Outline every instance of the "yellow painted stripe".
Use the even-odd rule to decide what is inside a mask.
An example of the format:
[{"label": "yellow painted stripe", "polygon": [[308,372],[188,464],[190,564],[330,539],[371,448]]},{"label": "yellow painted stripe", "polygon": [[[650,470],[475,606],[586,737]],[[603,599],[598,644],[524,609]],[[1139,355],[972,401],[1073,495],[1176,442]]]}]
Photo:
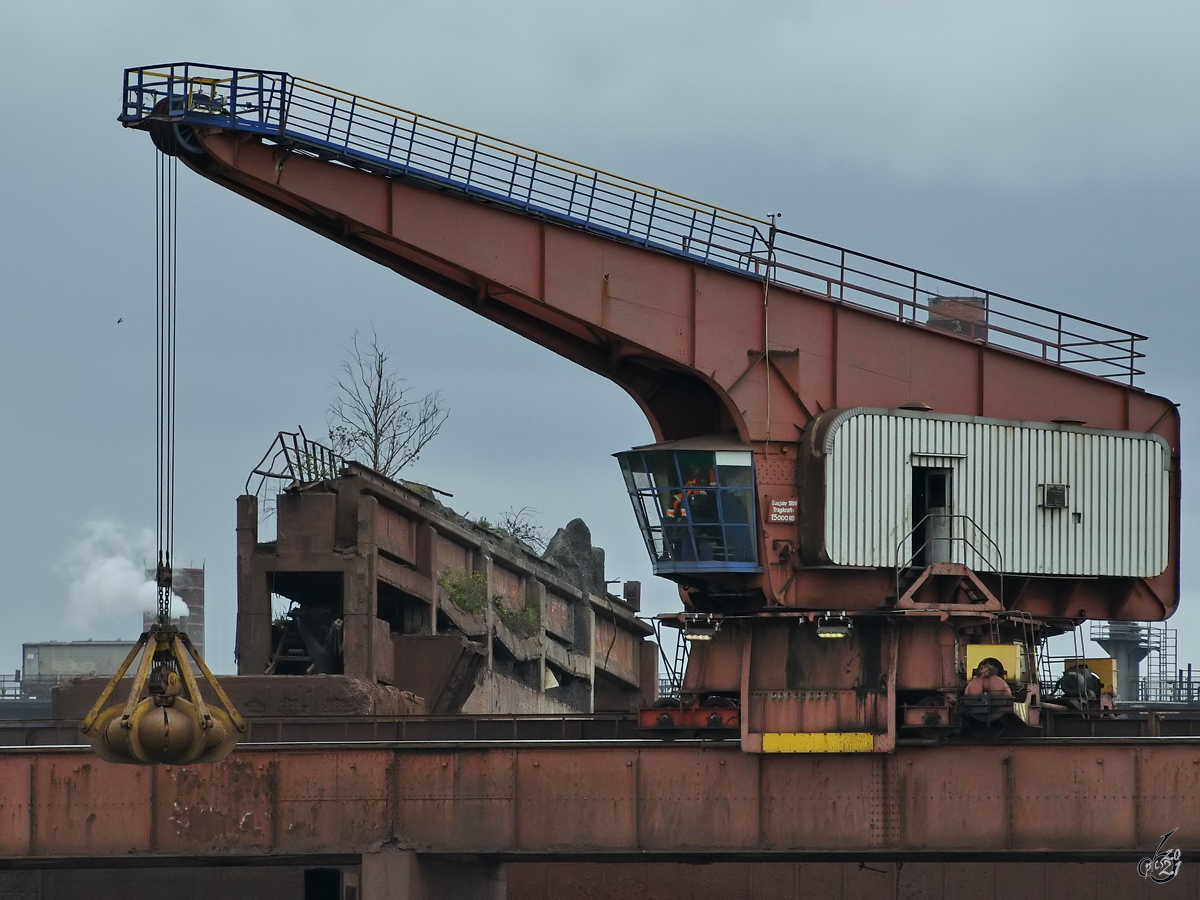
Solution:
[{"label": "yellow painted stripe", "polygon": [[836,732],[832,733],[764,733],[762,747],[764,753],[828,753],[871,752],[874,747],[874,735],[870,733]]}]

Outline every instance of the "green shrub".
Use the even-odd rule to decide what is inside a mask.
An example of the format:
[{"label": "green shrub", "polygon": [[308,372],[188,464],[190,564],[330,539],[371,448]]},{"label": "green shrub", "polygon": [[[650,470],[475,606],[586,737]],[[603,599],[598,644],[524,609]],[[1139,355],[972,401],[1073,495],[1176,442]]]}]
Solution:
[{"label": "green shrub", "polygon": [[447,592],[454,603],[465,612],[473,614],[481,614],[485,608],[487,591],[486,580],[482,573],[472,573],[462,570],[456,573],[444,571],[438,574],[437,583]]},{"label": "green shrub", "polygon": [[[437,583],[444,589],[456,606],[465,612],[477,615],[484,612],[487,601],[487,590],[486,579],[482,573],[469,573],[465,569],[455,573],[444,571],[437,575]],[[535,634],[540,630],[541,622],[540,609],[535,605],[527,604],[520,610],[511,610],[505,604],[503,595],[495,594],[490,598],[495,615],[514,633],[527,637]]]},{"label": "green shrub", "polygon": [[503,596],[497,595],[493,600],[493,606],[497,615],[506,626],[516,634],[526,637],[536,634],[540,629],[541,622],[540,609],[535,605],[527,603],[521,610],[512,610],[503,603]]}]

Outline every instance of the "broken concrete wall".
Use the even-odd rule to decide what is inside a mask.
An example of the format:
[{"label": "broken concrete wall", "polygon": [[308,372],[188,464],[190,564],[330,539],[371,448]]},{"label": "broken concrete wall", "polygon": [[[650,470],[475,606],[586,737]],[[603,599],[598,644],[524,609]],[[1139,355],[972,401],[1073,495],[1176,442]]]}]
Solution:
[{"label": "broken concrete wall", "polygon": [[486,666],[486,652],[482,646],[457,633],[431,635],[392,634],[395,660],[395,681],[420,697],[427,698],[428,712],[437,715],[459,713],[476,687],[479,674]]},{"label": "broken concrete wall", "polygon": [[[625,602],[605,591],[602,549],[592,547],[590,533],[582,520],[574,520],[552,538],[544,556],[506,535],[471,522],[434,500],[430,491],[392,481],[352,463],[342,476],[294,488],[279,495],[276,541],[259,543],[257,498],[247,495],[238,499],[238,669],[240,674],[326,672],[397,687],[425,697],[428,709],[444,713],[482,709],[498,713],[554,708],[576,713],[592,711],[597,678],[603,678],[607,704],[622,691],[634,699],[643,693],[640,645],[651,631]],[[439,674],[422,671],[422,655],[442,653],[409,638],[456,635],[475,647],[489,678],[480,677],[473,699],[455,666],[470,665],[474,653],[444,645],[457,662],[427,660]],[[272,622],[271,595],[287,598],[292,604],[287,620]]]},{"label": "broken concrete wall", "polygon": [[539,692],[494,669],[483,672],[473,692],[460,711],[464,715],[565,715],[578,714],[580,710],[576,704],[556,699],[553,691]]}]

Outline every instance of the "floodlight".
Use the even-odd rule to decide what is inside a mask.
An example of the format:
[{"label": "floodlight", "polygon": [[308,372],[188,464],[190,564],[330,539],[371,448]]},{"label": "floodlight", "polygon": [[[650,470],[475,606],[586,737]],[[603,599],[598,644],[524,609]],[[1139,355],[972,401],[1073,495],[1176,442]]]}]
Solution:
[{"label": "floodlight", "polygon": [[710,615],[702,615],[704,616],[688,617],[685,621],[683,632],[683,639],[689,641],[712,641],[720,629],[720,620]]},{"label": "floodlight", "polygon": [[841,615],[828,614],[817,619],[816,633],[818,637],[829,639],[841,639],[849,637],[852,629],[852,620],[843,612]]}]

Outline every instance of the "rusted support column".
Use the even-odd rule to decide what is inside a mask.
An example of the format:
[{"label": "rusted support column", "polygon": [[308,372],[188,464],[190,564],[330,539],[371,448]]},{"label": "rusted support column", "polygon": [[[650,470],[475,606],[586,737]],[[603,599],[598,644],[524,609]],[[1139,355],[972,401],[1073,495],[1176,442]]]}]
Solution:
[{"label": "rusted support column", "polygon": [[344,642],[343,646],[344,674],[373,682],[377,680],[378,644],[376,629],[377,549],[375,535],[378,501],[373,497],[363,494],[358,497],[357,514],[357,536],[354,559],[345,577],[343,591]]},{"label": "rusted support column", "polygon": [[420,856],[412,851],[392,848],[362,855],[361,900],[506,900],[506,867],[502,864],[490,864],[484,861],[474,863],[457,860],[452,861]]},{"label": "rusted support column", "polygon": [[416,568],[418,573],[428,579],[432,586],[432,598],[430,604],[429,634],[437,634],[439,595],[436,585],[436,577],[434,556],[435,550],[436,530],[431,524],[423,522],[414,522],[416,553]]},{"label": "rusted support column", "polygon": [[588,679],[590,687],[589,696],[589,712],[595,712],[596,658],[596,614],[590,601],[589,593],[585,589],[582,593],[581,604],[576,616],[581,616],[587,630],[588,662]]},{"label": "rusted support column", "polygon": [[492,556],[485,546],[480,548],[473,558],[474,571],[482,573],[485,583],[484,615],[486,627],[487,668],[489,672],[494,669],[494,628],[495,614],[491,600],[493,593]]},{"label": "rusted support column", "polygon": [[266,668],[271,650],[271,617],[270,594],[266,580],[254,562],[258,536],[258,501],[254,495],[242,495],[237,500],[237,628],[235,648],[238,675],[261,675]]},{"label": "rusted support column", "polygon": [[361,877],[362,900],[408,900],[412,895],[409,889],[416,856],[414,852],[395,849],[385,849],[378,852],[364,854],[362,858]]},{"label": "rusted support column", "polygon": [[487,900],[507,900],[507,864],[499,863],[488,866]]},{"label": "rusted support column", "polygon": [[640,701],[642,705],[649,706],[659,699],[658,695],[659,665],[659,648],[657,644],[648,640],[641,643],[639,663],[640,695]]},{"label": "rusted support column", "polygon": [[539,632],[538,637],[541,648],[539,663],[539,691],[544,693],[546,686],[546,638],[545,634],[546,618],[546,593],[545,586],[530,575],[525,581],[525,601],[527,605],[535,607],[538,611]]}]

